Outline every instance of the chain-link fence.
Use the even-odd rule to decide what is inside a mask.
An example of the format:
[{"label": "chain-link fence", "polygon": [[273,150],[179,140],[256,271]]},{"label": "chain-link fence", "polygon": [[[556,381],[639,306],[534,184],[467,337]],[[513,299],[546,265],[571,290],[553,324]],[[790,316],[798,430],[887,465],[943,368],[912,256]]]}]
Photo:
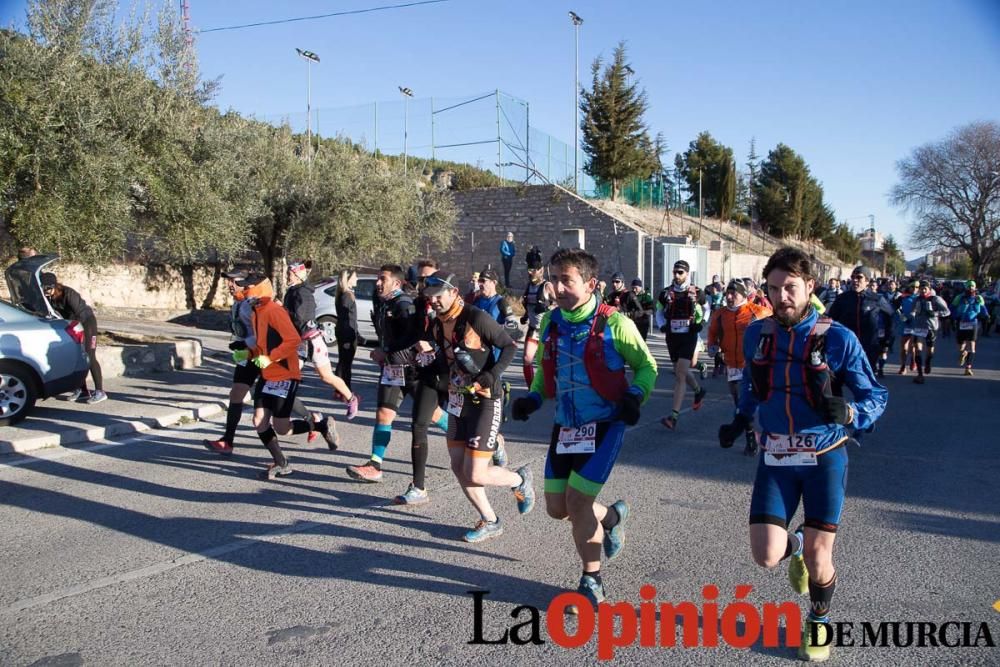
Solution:
[{"label": "chain-link fence", "polygon": [[[389,155],[406,155],[416,169],[431,162],[446,161],[466,164],[494,173],[506,184],[553,182],[572,189],[574,185],[573,146],[531,125],[530,106],[528,102],[499,90],[489,92],[457,98],[411,97],[401,94],[399,100],[374,102],[349,107],[319,108],[312,110],[311,131],[320,136],[340,136],[365,147],[374,153]],[[288,123],[294,132],[306,132],[306,111],[266,116],[264,120],[275,124]],[[581,151],[578,158],[580,193],[585,196],[599,196],[594,180],[582,172],[585,157]]]}]

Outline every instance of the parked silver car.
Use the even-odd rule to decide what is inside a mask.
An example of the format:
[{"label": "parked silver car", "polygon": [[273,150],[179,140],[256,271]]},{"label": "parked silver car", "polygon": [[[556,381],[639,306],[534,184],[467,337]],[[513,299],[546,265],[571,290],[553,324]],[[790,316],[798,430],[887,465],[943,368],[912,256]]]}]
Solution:
[{"label": "parked silver car", "polygon": [[43,269],[58,259],[56,255],[41,255],[18,261],[6,270],[5,275],[11,297],[11,302],[0,300],[0,426],[14,425],[26,418],[37,400],[73,391],[81,385],[88,372],[90,360],[83,347],[84,333],[81,323],[62,319],[54,310],[42,292],[40,276]]},{"label": "parked silver car", "polygon": [[[316,305],[316,322],[322,328],[324,339],[328,346],[336,346],[335,328],[337,319],[336,312],[336,288],[338,280],[335,276],[321,280],[315,287],[314,294]],[[359,275],[357,284],[354,291],[357,307],[357,320],[359,331],[363,337],[370,339],[375,337],[372,315],[375,296],[375,285],[378,277],[374,275]]]}]

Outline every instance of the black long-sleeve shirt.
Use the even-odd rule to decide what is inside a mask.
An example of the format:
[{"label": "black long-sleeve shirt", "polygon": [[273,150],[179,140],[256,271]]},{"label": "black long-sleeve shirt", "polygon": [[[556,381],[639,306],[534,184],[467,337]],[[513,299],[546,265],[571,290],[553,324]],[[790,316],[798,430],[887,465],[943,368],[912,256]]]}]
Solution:
[{"label": "black long-sleeve shirt", "polygon": [[87,320],[92,318],[96,318],[94,311],[78,293],[70,287],[62,286],[62,298],[58,300],[54,299],[49,300],[55,310],[64,318],[68,320],[75,320],[82,323]]},{"label": "black long-sleeve shirt", "polygon": [[358,340],[357,309],[356,300],[354,294],[349,291],[345,291],[337,295],[335,307],[336,309],[337,321],[335,329],[336,336],[339,342],[344,343],[352,343]]},{"label": "black long-sleeve shirt", "polygon": [[[446,378],[450,375],[451,367],[455,362],[449,359],[447,350],[459,347],[469,353],[475,363],[482,369],[472,380],[479,383],[483,387],[489,387],[491,396],[498,399],[502,394],[502,375],[515,356],[516,348],[513,340],[503,327],[487,313],[473,306],[466,305],[456,318],[452,335],[449,340],[445,340],[444,323],[439,319],[434,319],[424,335],[424,339],[436,344],[438,372],[441,377]],[[494,350],[499,350],[499,355],[494,354]]]}]

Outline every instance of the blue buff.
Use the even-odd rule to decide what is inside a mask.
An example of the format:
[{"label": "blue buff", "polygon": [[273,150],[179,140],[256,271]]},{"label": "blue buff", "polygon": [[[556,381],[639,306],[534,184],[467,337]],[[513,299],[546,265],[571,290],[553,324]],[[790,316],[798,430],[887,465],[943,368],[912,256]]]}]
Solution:
[{"label": "blue buff", "polygon": [[376,424],[373,432],[372,441],[372,452],[371,459],[381,463],[385,454],[391,439],[392,425],[388,425]]},{"label": "blue buff", "polygon": [[449,420],[449,415],[446,411],[442,411],[441,417],[434,423],[439,428],[444,432],[447,433]]}]

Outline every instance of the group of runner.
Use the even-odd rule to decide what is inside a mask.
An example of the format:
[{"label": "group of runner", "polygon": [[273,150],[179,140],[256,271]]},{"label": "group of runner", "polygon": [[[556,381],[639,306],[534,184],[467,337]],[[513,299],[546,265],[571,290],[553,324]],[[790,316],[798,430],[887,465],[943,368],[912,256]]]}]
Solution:
[{"label": "group of runner", "polygon": [[[527,420],[549,400],[555,405],[542,489],[548,516],[568,522],[582,569],[577,591],[594,606],[607,599],[601,564],[621,554],[631,507],[625,498],[606,505],[597,500],[620,452],[627,428],[637,424],[657,379],[657,364],[645,342],[652,324],[663,334],[674,369],[673,411],[660,421],[675,430],[688,386],[694,393],[693,410],[702,406],[707,392],[694,373],[701,331],[707,327],[707,350],[725,374],[735,416],[717,432],[722,448],[744,439],[746,454],[759,455],[749,510],[751,552],[755,562],[770,569],[786,559],[792,589],[810,598],[799,654],[805,660],[823,660],[830,654],[825,634],[837,577],[832,552],[845,495],[849,442],[871,428],[885,408],[889,392],[879,382],[886,356],[887,321],[909,322],[916,332],[901,337],[920,357],[920,378],[929,371],[934,347],[922,330],[938,329],[930,321],[958,313],[959,326],[980,316],[973,285],[950,306],[921,283],[894,296],[871,289],[871,271],[859,266],[851,275],[851,288],[825,303],[825,293],[817,293],[810,257],[786,247],[771,256],[764,270],[766,293],[743,280],[713,281],[703,292],[691,283],[691,267],[681,259],[673,267],[673,281],[653,299],[639,282],[614,273],[607,296],[600,293],[598,259],[581,249],[560,249],[545,263],[539,255],[528,257],[528,283],[521,297],[526,328],[522,371],[529,392],[513,399],[509,411],[514,420]],[[379,267],[372,360],[379,366],[378,395],[369,461],[346,470],[356,480],[378,483],[401,401],[410,396],[412,480],[395,502],[412,506],[428,502],[426,468],[429,427],[445,432],[452,471],[478,517],[462,539],[476,543],[503,534],[503,524],[485,492],[490,486],[510,489],[517,512],[525,515],[535,507],[536,489],[529,465],[510,470],[501,432],[509,389],[501,378],[517,354],[510,313],[496,291],[498,276],[489,270],[480,273],[476,292],[469,295],[456,275],[424,260],[412,286],[401,267],[390,264]],[[311,363],[336,396],[356,412],[358,397],[329,370],[328,355],[304,304],[294,293],[278,306],[268,280],[243,272],[226,273],[234,299],[234,380],[225,436],[206,445],[222,454],[230,454],[243,400],[254,384],[254,427],[274,461],[262,475],[269,480],[292,472],[277,439],[287,433],[318,433],[337,448],[335,421],[296,406],[302,358]],[[306,277],[307,264],[289,266],[289,283]],[[805,509],[802,525],[790,526],[801,501]],[[964,360],[971,366],[974,346]]]}]

